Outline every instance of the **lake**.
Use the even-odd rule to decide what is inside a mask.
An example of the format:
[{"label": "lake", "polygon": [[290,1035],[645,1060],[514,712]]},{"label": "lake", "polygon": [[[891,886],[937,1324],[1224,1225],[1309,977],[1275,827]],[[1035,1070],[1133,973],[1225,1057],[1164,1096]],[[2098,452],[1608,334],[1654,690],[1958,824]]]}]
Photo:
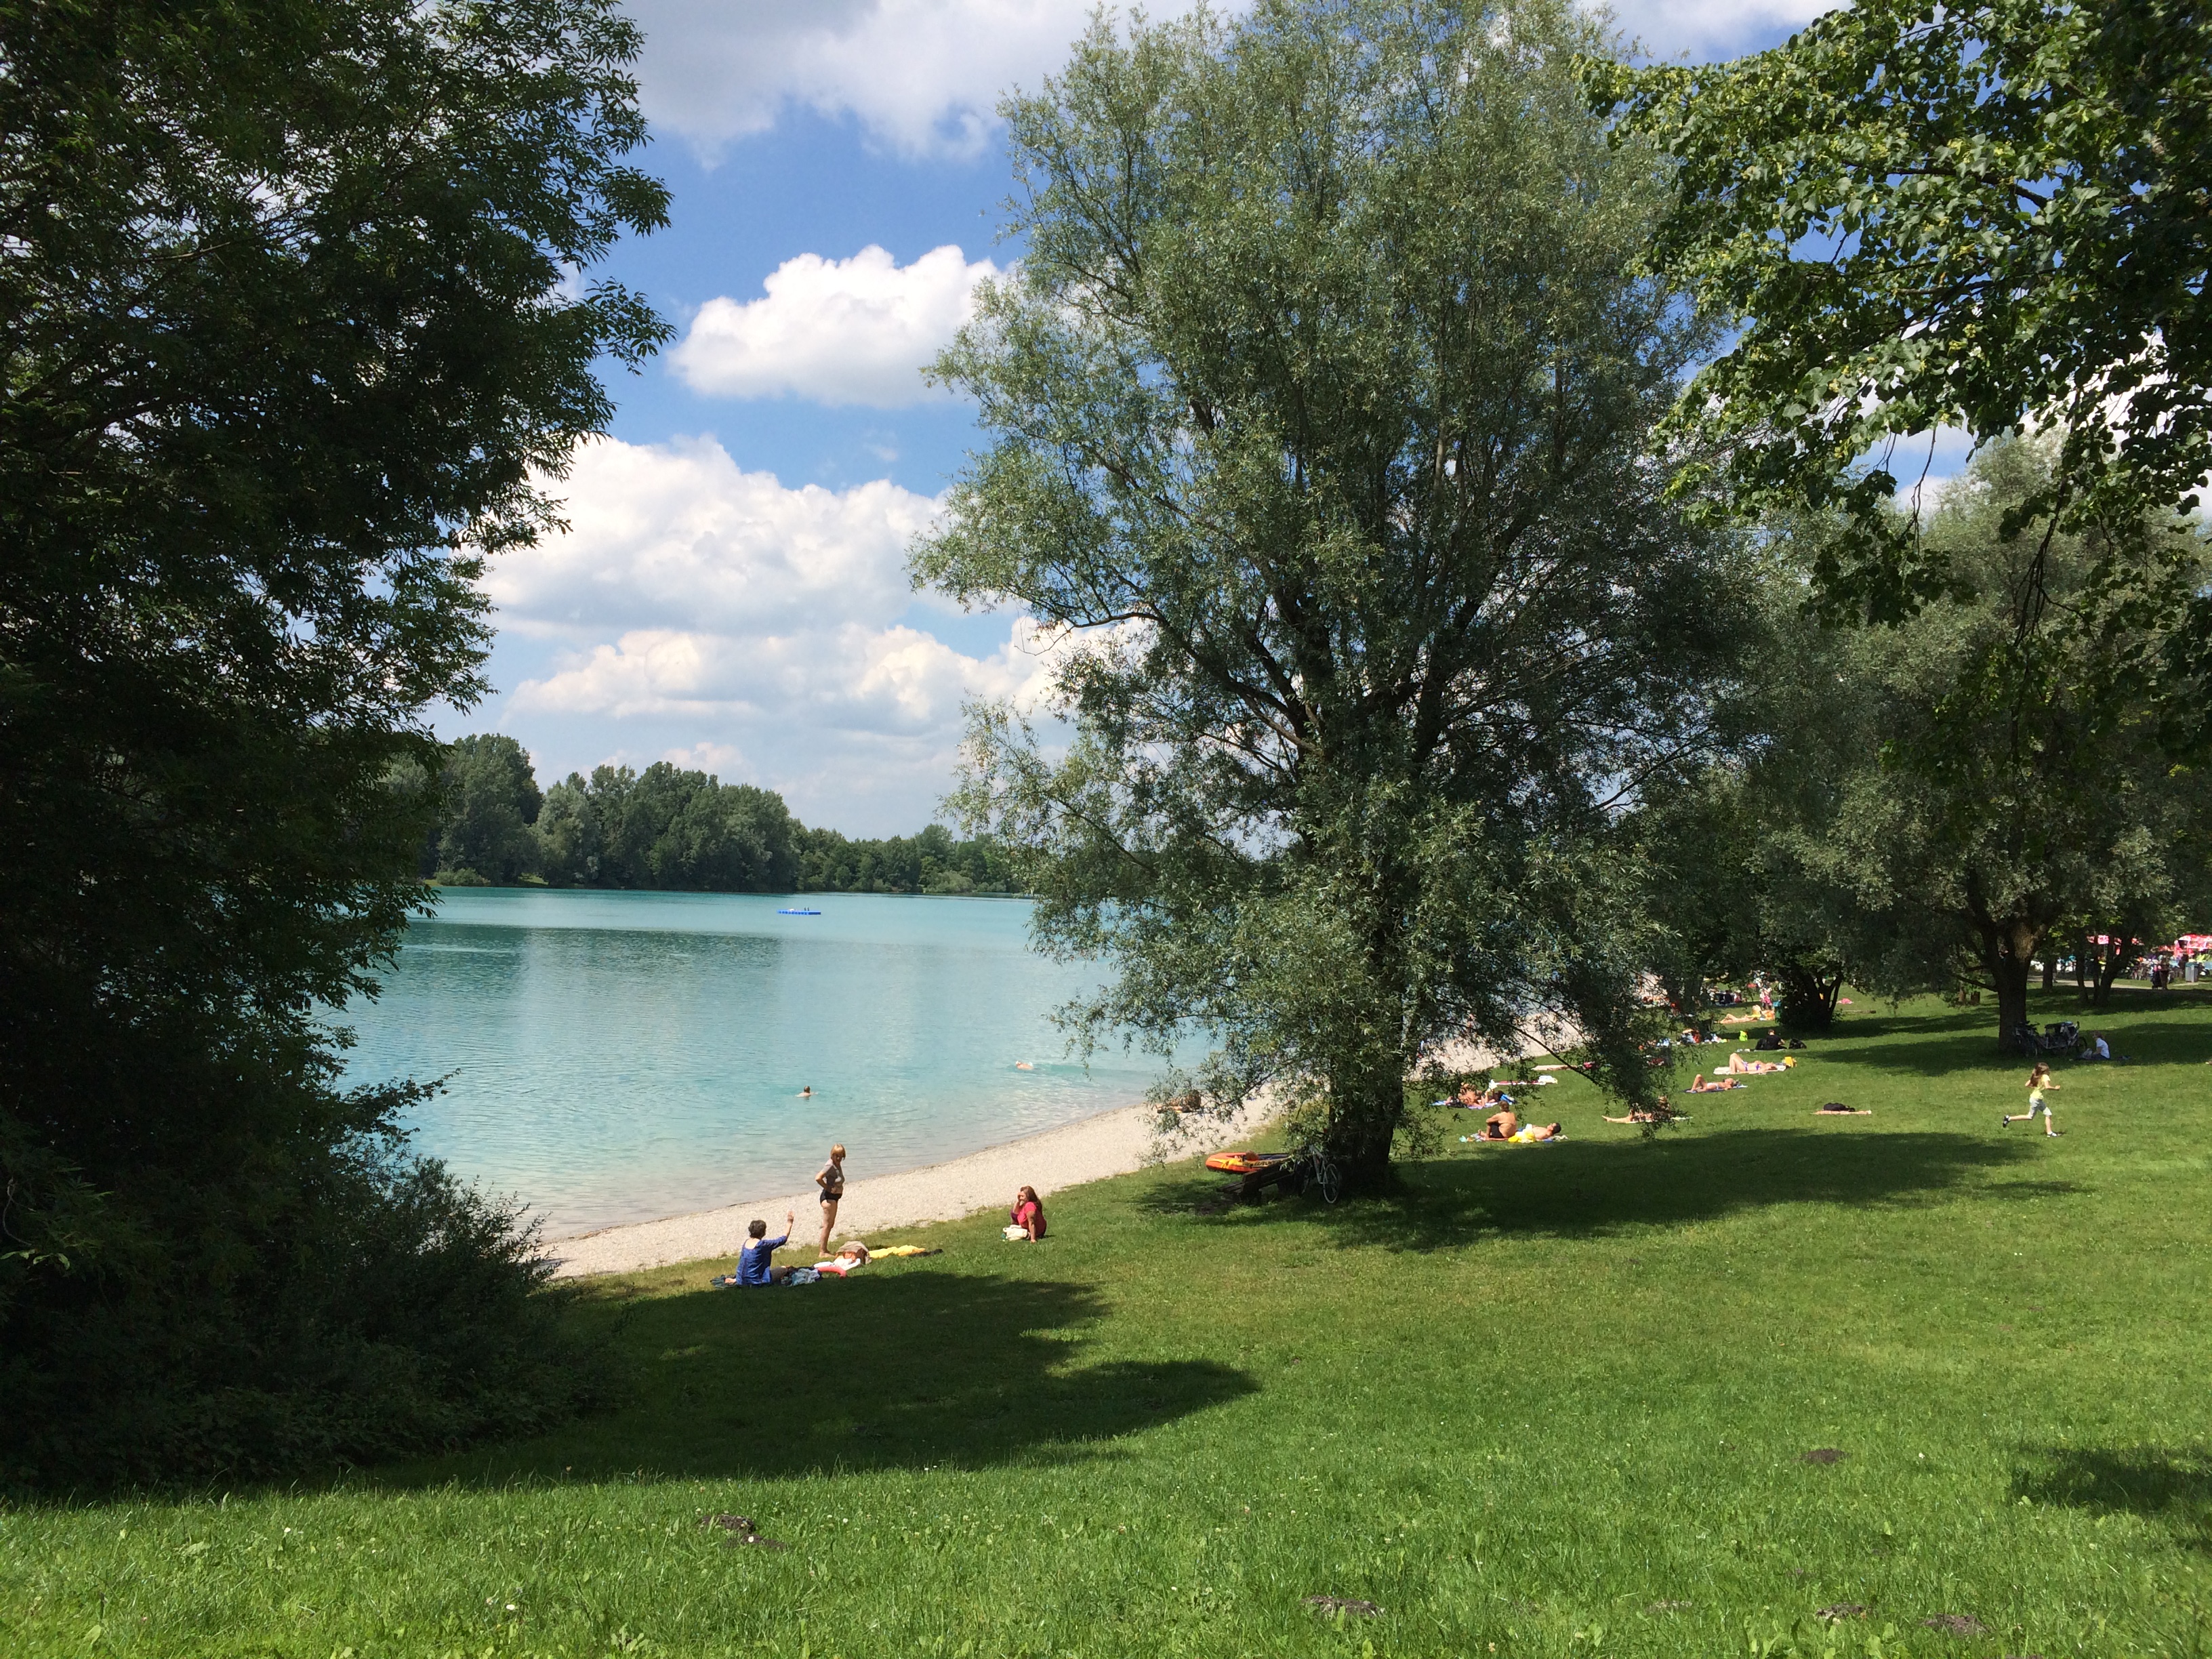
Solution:
[{"label": "lake", "polygon": [[[848,895],[790,896],[447,888],[434,918],[413,922],[379,1000],[351,1006],[339,1020],[356,1030],[349,1082],[447,1076],[447,1091],[414,1115],[415,1146],[496,1192],[521,1196],[555,1237],[805,1188],[833,1139],[845,1142],[853,1179],[939,1161],[1139,1099],[1163,1067],[1152,1055],[1112,1050],[1085,1066],[1069,1059],[1049,1012],[1098,981],[1096,968],[1054,963],[1027,950],[1027,901]],[[820,908],[817,917],[778,915],[794,904]]]}]

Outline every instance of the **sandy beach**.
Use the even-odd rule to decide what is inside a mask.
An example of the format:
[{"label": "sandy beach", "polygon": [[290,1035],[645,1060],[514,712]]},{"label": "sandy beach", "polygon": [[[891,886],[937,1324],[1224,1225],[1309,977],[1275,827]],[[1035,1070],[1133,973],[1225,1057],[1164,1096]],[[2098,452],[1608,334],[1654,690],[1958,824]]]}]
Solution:
[{"label": "sandy beach", "polygon": [[[1158,1109],[1138,1103],[947,1161],[877,1176],[849,1178],[833,1236],[878,1243],[891,1231],[960,1218],[987,1208],[1009,1209],[1018,1187],[1027,1183],[1047,1196],[1057,1189],[1135,1170],[1158,1156],[1185,1157],[1249,1139],[1268,1114],[1257,1105],[1230,1117],[1186,1121],[1184,1133],[1164,1144],[1157,1134]],[[708,1258],[733,1258],[741,1247],[747,1222],[757,1216],[778,1231],[787,1210],[795,1212],[794,1241],[815,1238],[820,1224],[817,1193],[805,1191],[747,1199],[720,1208],[598,1231],[544,1243],[559,1278],[637,1270]],[[848,1168],[864,1170],[866,1146],[856,1144]]]}]

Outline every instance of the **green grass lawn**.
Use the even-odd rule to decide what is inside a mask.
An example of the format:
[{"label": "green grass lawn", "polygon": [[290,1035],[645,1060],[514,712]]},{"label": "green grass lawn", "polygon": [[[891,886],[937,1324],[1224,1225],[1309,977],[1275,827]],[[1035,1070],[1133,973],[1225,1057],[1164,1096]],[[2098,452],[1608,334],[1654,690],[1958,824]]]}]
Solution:
[{"label": "green grass lawn", "polygon": [[[799,1291],[711,1292],[704,1266],[608,1282],[583,1316],[606,1323],[639,1376],[629,1408],[548,1438],[296,1490],[0,1510],[0,1651],[10,1656],[776,1655],[798,1659],[1022,1655],[2163,1655],[2212,1653],[2212,995],[2129,994],[2102,1025],[2134,1064],[2062,1068],[2058,1140],[1996,1117],[2023,1108],[2025,1065],[1992,1057],[1989,1012],[1859,1004],[1794,1074],[1688,1103],[1695,1121],[1651,1140],[1600,1124],[1597,1097],[1577,1080],[1541,1092],[1575,1138],[1559,1147],[1462,1147],[1408,1167],[1401,1197],[1332,1209],[1296,1201],[1212,1213],[1214,1180],[1185,1164],[1058,1195],[1045,1244],[1005,1245],[994,1216],[926,1231],[945,1254]],[[726,1545],[704,1519],[736,1511],[787,1548]],[[1319,1595],[1377,1603],[1379,1615],[1323,1615],[1304,1603]],[[1834,1097],[1876,1115],[1816,1121],[1810,1109]]]}]

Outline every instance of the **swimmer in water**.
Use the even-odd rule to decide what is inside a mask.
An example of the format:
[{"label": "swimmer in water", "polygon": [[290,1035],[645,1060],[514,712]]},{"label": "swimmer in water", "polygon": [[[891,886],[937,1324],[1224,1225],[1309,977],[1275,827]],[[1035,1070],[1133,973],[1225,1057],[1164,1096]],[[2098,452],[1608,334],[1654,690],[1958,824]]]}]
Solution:
[{"label": "swimmer in water", "polygon": [[1032,1072],[1035,1068],[1032,1063],[1026,1061],[1015,1062],[1015,1069]]},{"label": "swimmer in water", "polygon": [[797,1097],[803,1098],[811,1097],[813,1092],[811,1084],[803,1087]]}]

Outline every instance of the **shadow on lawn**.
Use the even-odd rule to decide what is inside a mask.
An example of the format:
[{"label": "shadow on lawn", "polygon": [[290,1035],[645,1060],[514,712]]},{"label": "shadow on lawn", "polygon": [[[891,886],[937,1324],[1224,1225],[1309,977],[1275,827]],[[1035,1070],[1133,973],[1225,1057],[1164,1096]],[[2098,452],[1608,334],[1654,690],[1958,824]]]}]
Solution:
[{"label": "shadow on lawn", "polygon": [[2212,1552],[2212,1453],[2202,1449],[2179,1450],[2140,1447],[2113,1449],[2061,1449],[2034,1455],[2033,1466],[2014,1472],[2014,1495],[2034,1503],[2081,1508],[2104,1513],[2127,1513],[2166,1522],[2192,1548]]},{"label": "shadow on lawn", "polygon": [[[2034,1150],[2021,1144],[1948,1133],[1901,1133],[1805,1129],[1737,1129],[1690,1137],[1662,1134],[1650,1141],[1568,1142],[1552,1147],[1484,1147],[1476,1156],[1407,1165],[1398,1191],[1328,1211],[1303,1200],[1242,1207],[1220,1217],[1249,1224],[1321,1223],[1340,1243],[1425,1250],[1461,1245],[1485,1234],[1529,1232],[1585,1237],[1630,1227],[1675,1225],[1711,1219],[1747,1209],[1790,1202],[1866,1206],[1925,1203],[1977,1176],[2012,1166]],[[1218,1195],[1212,1179],[1156,1188],[1152,1207],[1188,1212]],[[1979,1190],[1992,1197],[2023,1197],[2071,1189],[2058,1182],[1984,1183]]]},{"label": "shadow on lawn", "polygon": [[[1881,1015],[1851,1021],[1832,1037],[1814,1038],[1812,1045],[1823,1066],[1854,1066],[1936,1078],[1961,1072],[2023,1070],[2028,1059],[1999,1048],[1994,1013],[1983,1006],[1938,1014]],[[2077,1007],[2069,992],[2032,993],[2028,1012],[2039,1028],[2060,1020],[2075,1020],[2084,1032],[2105,1030],[2115,1048],[2146,1063],[2203,1060],[2212,1054],[2212,1031],[2201,1017],[2212,1011],[2212,992],[2180,988],[2164,993],[2115,990],[2112,1006],[2101,1010]]]},{"label": "shadow on lawn", "polygon": [[1091,1455],[1099,1443],[1251,1394],[1259,1386],[1240,1370],[1196,1358],[1081,1364],[1081,1329],[1103,1317],[1108,1304],[1094,1287],[1059,1282],[944,1273],[921,1263],[880,1263],[851,1282],[757,1291],[710,1291],[584,1304],[579,1317],[598,1322],[634,1368],[636,1392],[623,1409],[537,1439],[385,1473],[380,1484],[411,1486],[456,1480],[498,1483],[534,1476],[562,1482],[621,1476],[771,1477],[883,1467],[981,1467]]}]

